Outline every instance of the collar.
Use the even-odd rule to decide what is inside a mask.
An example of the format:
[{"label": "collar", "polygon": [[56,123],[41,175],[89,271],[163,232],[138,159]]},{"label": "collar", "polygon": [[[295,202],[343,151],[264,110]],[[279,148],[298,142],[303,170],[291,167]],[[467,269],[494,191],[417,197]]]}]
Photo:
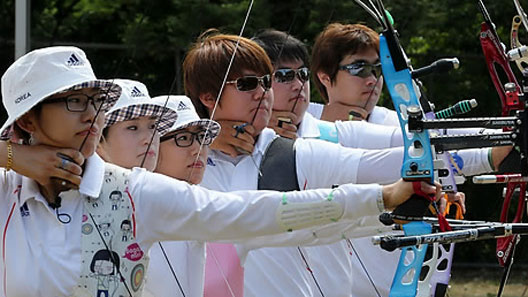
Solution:
[{"label": "collar", "polygon": [[[92,197],[98,197],[102,187],[104,176],[105,162],[95,153],[86,160],[86,164],[80,186],[79,187],[79,193]],[[20,192],[20,205],[22,205],[29,199],[41,196],[37,182],[27,177],[22,176],[22,180]]]},{"label": "collar", "polygon": [[320,135],[320,131],[318,125],[318,120],[308,112],[305,112],[305,113],[297,131],[297,135],[302,138],[318,138],[322,135]]}]

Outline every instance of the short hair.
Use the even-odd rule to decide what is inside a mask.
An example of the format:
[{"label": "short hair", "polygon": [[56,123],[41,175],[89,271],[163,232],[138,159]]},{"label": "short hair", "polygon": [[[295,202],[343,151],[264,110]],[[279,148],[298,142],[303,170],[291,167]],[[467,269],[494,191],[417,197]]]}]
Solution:
[{"label": "short hair", "polygon": [[114,264],[114,268],[111,274],[111,275],[115,275],[115,272],[119,272],[120,263],[119,256],[116,252],[110,250],[104,249],[105,250],[100,250],[96,252],[92,259],[90,266],[90,270],[93,274],[95,271],[95,262],[98,260],[110,261]]},{"label": "short hair", "polygon": [[327,26],[316,38],[312,51],[312,66],[311,70],[314,75],[315,84],[325,102],[328,103],[328,94],[326,88],[319,80],[317,76],[318,71],[328,74],[332,82],[333,82],[337,73],[340,62],[345,56],[363,52],[369,50],[375,50],[379,54],[379,34],[367,26],[360,24],[350,24],[332,23]]},{"label": "short hair", "polygon": [[121,191],[117,190],[112,191],[109,195],[109,199],[110,198],[115,195],[118,195],[121,199],[122,195]]},{"label": "short hair", "polygon": [[307,47],[303,42],[291,35],[285,32],[272,29],[266,29],[257,33],[252,39],[254,41],[258,44],[265,50],[273,65],[275,66],[281,62],[299,60],[303,62],[304,66],[309,67],[309,56]]},{"label": "short hair", "polygon": [[217,98],[221,88],[224,77],[238,42],[238,47],[228,76],[228,80],[232,80],[242,76],[244,71],[254,71],[258,75],[273,74],[273,69],[271,62],[266,53],[257,43],[247,38],[226,34],[221,34],[216,30],[208,30],[200,35],[195,43],[189,51],[186,56],[183,63],[183,73],[185,94],[192,100],[198,114],[202,118],[210,118],[206,107],[200,100],[199,96],[205,94],[209,94]]}]

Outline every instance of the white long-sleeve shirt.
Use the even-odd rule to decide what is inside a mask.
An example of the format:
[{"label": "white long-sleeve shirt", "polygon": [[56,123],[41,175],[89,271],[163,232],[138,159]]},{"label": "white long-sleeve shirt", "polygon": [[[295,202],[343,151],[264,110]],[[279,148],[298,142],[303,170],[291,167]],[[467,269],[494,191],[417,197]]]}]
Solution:
[{"label": "white long-sleeve shirt", "polygon": [[[352,238],[350,244],[346,243],[344,245],[347,249],[346,254],[352,255],[352,271],[339,271],[335,269],[346,267],[334,265],[334,270],[327,270],[329,257],[339,257],[344,255],[337,252],[331,253],[324,249],[329,246],[305,248],[310,256],[312,266],[319,283],[326,284],[331,288],[338,284],[334,281],[333,274],[347,274],[351,276],[352,283],[352,296],[376,296],[375,286],[382,296],[388,296],[394,273],[398,264],[400,251],[388,252],[372,244],[369,237],[363,238]],[[383,107],[376,106],[367,121],[335,121],[339,143],[346,147],[369,148],[383,148],[403,145],[403,139],[396,112]],[[492,171],[488,158],[490,148],[480,149],[463,150],[457,152],[464,164],[461,174],[474,175]],[[305,138],[317,138],[321,136],[318,128],[319,120],[324,105],[311,102],[308,111],[304,116],[298,131],[298,136]],[[471,129],[452,129],[443,132],[447,134],[494,133],[494,130]],[[366,270],[374,282],[373,286],[367,276]],[[381,271],[378,267],[384,267]],[[337,246],[337,250],[342,248]],[[374,219],[374,223],[378,220]]]},{"label": "white long-sleeve shirt", "polygon": [[[372,181],[377,181],[381,183],[389,183],[399,179],[402,156],[402,148],[397,148],[380,151],[345,148],[339,145],[317,140],[310,140],[298,139],[295,143],[298,184],[302,187],[312,188],[323,187],[329,188],[333,184],[338,184],[352,182],[362,183]],[[313,280],[306,269],[296,246],[299,245],[328,243],[323,240],[319,242],[320,237],[333,237],[331,242],[340,241],[345,229],[334,228],[331,232],[325,233],[318,229],[313,232],[299,232],[280,236],[281,241],[268,242],[262,241],[261,246],[272,245],[290,245],[294,247],[264,248],[250,251],[245,259],[244,268],[245,282],[244,292],[245,296],[318,296],[318,292],[313,291]],[[258,182],[258,166],[269,143],[277,136],[272,129],[264,129],[260,135],[252,154],[233,158],[217,151],[212,151],[202,184],[207,188],[224,191],[256,189]],[[240,256],[244,257],[246,251],[260,246],[250,243],[245,244],[237,244]],[[395,164],[393,167],[379,171],[381,164]],[[338,279],[347,280],[347,276],[333,275]]]},{"label": "white long-sleeve shirt", "polygon": [[[321,190],[285,193],[266,191],[243,191],[231,193],[215,192],[161,175],[135,168],[130,174],[128,187],[135,209],[137,228],[137,242],[143,251],[148,251],[154,242],[166,240],[231,240],[283,233],[289,228],[280,218],[284,198],[292,205],[322,202],[337,208],[341,214],[337,219],[353,219],[380,213],[381,186],[377,185],[354,186],[345,184],[333,192],[334,199],[330,203],[326,199],[331,190]],[[70,296],[78,281],[81,269],[81,229],[84,195],[95,197],[99,195],[103,183],[105,164],[96,154],[86,160],[86,165],[80,189],[61,193],[62,203],[59,212],[71,215],[71,222],[67,224],[61,223],[40,193],[36,182],[12,171],[7,172],[7,179],[0,179],[1,194],[0,203],[0,215],[2,242],[0,246],[0,293],[10,297],[21,296]],[[308,219],[308,225],[323,223],[317,218]],[[203,283],[203,275],[196,275],[194,282]]]}]

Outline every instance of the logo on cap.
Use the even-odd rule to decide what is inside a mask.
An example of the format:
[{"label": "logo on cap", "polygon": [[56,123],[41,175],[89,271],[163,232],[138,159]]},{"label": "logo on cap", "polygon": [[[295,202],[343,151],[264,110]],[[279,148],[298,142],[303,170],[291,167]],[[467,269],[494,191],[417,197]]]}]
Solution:
[{"label": "logo on cap", "polygon": [[187,110],[190,109],[183,101],[180,101],[177,108],[177,111]]},{"label": "logo on cap", "polygon": [[31,95],[30,92],[28,92],[24,94],[15,99],[15,104],[17,104],[27,99],[32,96]]},{"label": "logo on cap", "polygon": [[131,92],[131,97],[143,97],[146,95],[144,94],[135,86],[134,87]]},{"label": "logo on cap", "polygon": [[70,66],[80,66],[84,65],[84,62],[77,57],[74,53],[72,53],[67,61],[67,65]]}]

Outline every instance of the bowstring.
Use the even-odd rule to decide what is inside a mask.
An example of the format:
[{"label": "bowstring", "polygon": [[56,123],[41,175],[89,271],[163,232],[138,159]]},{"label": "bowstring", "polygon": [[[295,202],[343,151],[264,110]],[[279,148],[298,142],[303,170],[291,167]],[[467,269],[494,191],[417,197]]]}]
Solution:
[{"label": "bowstring", "polygon": [[[101,239],[112,260],[113,267],[118,269],[117,271],[126,290],[130,297],[133,296],[127,284],[125,279],[122,274],[119,267],[116,266],[118,259],[114,259],[114,257],[108,243],[107,243],[102,235],[98,225],[90,211],[86,210],[91,218],[95,228],[100,236]],[[106,90],[104,98],[107,99],[109,94],[113,89],[115,78],[121,69],[121,68],[126,56],[124,54],[120,60],[113,75],[109,85]],[[150,5],[141,16],[133,31],[133,36],[135,36],[139,30],[140,26],[142,25],[146,15],[150,9]],[[96,121],[97,118],[105,105],[104,102],[97,110],[89,129],[91,130]],[[81,151],[90,135],[90,132],[84,138],[78,150]],[[133,50],[135,51],[135,47]]]},{"label": "bowstring", "polygon": [[[254,2],[254,0],[251,0],[248,6],[244,20],[239,33],[238,38],[236,43],[223,79],[220,90],[219,90],[213,109],[209,118],[211,119],[206,126],[205,135],[209,135],[213,121],[215,113],[219,103],[220,98],[222,94],[228,78],[230,73],[231,68],[233,63],[242,37],[244,32],[251,13]],[[217,267],[221,273],[223,279],[227,286],[232,297],[236,297],[227,278],[225,274],[216,257],[213,251],[213,258]],[[194,162],[197,162],[201,153],[204,148],[203,142],[200,142],[199,149]],[[191,180],[190,179],[195,170],[194,166],[188,176],[187,180]]]},{"label": "bowstring", "polygon": [[[238,48],[250,15],[253,6],[254,0],[251,0],[248,7],[245,18],[241,27],[235,47],[230,59],[229,63],[222,82],[221,87],[216,98],[214,106],[210,116],[211,121],[206,125],[205,135],[209,135],[209,132],[211,129],[212,122],[214,118],[214,115],[218,106],[220,98],[222,94],[228,78],[230,73],[231,68],[235,58]],[[200,143],[199,149],[194,162],[197,162],[202,151],[204,147],[204,143]],[[189,180],[195,169],[194,166],[188,176],[187,180]]]}]

